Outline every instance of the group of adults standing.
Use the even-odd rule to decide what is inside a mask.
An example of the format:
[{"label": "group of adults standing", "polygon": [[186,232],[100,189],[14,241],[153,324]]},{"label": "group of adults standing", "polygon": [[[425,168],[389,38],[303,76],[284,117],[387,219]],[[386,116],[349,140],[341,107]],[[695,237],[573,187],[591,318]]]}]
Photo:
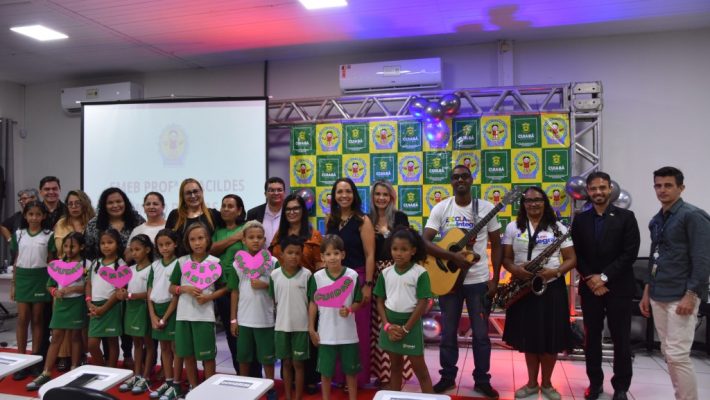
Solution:
[{"label": "group of adults standing", "polygon": [[[625,400],[632,378],[630,331],[634,277],[632,268],[641,241],[634,213],[611,205],[611,177],[603,172],[593,172],[586,181],[592,207],[575,217],[571,230],[571,240],[558,241],[557,249],[537,273],[548,286],[541,296],[528,296],[507,308],[504,341],[525,354],[529,381],[514,393],[517,399],[541,392],[546,399],[561,398],[550,381],[558,353],[570,348],[569,313],[564,275],[576,266],[581,276],[580,292],[584,317],[586,366],[589,383],[584,399],[597,399],[602,392],[604,377],[601,366],[601,334],[606,317],[614,346],[614,399]],[[558,220],[544,191],[539,187],[527,188],[520,199],[520,211],[501,236],[501,224],[493,217],[470,243],[470,250],[481,256],[473,265],[464,255],[438,247],[433,241],[437,234],[443,235],[453,228],[469,229],[489,213],[495,205],[471,196],[472,176],[467,166],[459,165],[452,169],[451,180],[454,196],[438,203],[433,209],[423,233],[428,253],[467,270],[463,284],[439,299],[442,327],[440,350],[441,378],[433,390],[441,393],[455,386],[458,356],[457,328],[465,301],[473,331],[474,390],[488,398],[498,398],[498,393],[491,385],[490,364],[491,344],[488,335],[488,303],[497,290],[500,266],[522,281],[533,278],[527,264],[568,231]],[[57,177],[42,178],[38,191],[29,189],[18,192],[20,206],[41,196],[48,213],[46,227],[53,229],[58,244],[70,232],[85,233],[87,257],[96,257],[98,233],[110,227],[119,231],[124,249],[130,237],[142,232],[153,238],[161,228],[171,228],[181,235],[194,221],[206,225],[215,242],[210,252],[228,264],[238,250],[243,249],[241,228],[247,220],[259,220],[264,226],[268,246],[277,259],[280,255],[279,237],[298,235],[305,243],[301,264],[313,272],[322,267],[319,248],[322,237],[309,223],[305,199],[295,194],[286,195],[285,182],[279,177],[269,177],[264,186],[265,203],[246,211],[241,197],[233,194],[223,197],[220,210],[207,208],[199,181],[187,178],[181,183],[178,205],[165,219],[165,199],[159,192],[146,193],[142,206],[147,220],[136,211],[123,190],[109,187],[101,194],[95,211],[88,196],[78,189],[68,192],[64,202],[60,201],[61,187]],[[652,244],[648,281],[641,304],[641,312],[648,317],[652,311],[678,399],[697,399],[697,386],[689,355],[699,303],[707,294],[710,265],[710,218],[706,212],[682,201],[683,173],[671,166],[654,171],[654,189],[662,207],[650,224]],[[340,236],[345,244],[345,265],[358,272],[365,306],[356,313],[362,368],[357,383],[369,384],[373,375],[381,385],[390,381],[387,355],[376,347],[380,321],[371,304],[372,290],[379,272],[393,263],[384,243],[395,226],[410,225],[406,215],[396,209],[396,194],[390,182],[378,181],[371,187],[370,214],[364,214],[360,196],[352,179],[340,178],[332,185],[330,213],[326,223],[326,233]],[[0,230],[6,238],[20,226],[21,212],[4,221]],[[314,361],[306,365],[306,388],[314,390],[319,377]],[[229,303],[226,298],[217,300],[217,309],[224,324],[229,319]],[[236,371],[235,339],[225,329]],[[130,338],[123,339],[124,360],[130,361]],[[490,242],[492,271],[490,275],[486,248]],[[260,374],[260,366],[255,364],[251,374]],[[405,379],[412,375],[411,369],[404,369]],[[60,356],[70,354],[67,348]]]}]

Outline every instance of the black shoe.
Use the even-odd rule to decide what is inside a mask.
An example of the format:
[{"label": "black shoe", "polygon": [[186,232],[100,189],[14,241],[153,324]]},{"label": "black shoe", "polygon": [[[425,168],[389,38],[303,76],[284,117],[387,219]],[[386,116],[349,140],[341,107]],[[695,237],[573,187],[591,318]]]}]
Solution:
[{"label": "black shoe", "polygon": [[598,399],[598,398],[603,391],[603,385],[589,385],[585,391],[584,395],[584,399],[587,400],[594,400]]},{"label": "black shoe", "polygon": [[26,379],[30,374],[30,369],[31,368],[27,367],[15,372],[13,375],[13,380],[19,381],[22,380]]},{"label": "black shoe", "polygon": [[499,399],[499,393],[488,383],[475,383],[473,389],[473,390],[479,393],[484,395],[487,399]]},{"label": "black shoe", "polygon": [[612,398],[614,400],[629,400],[625,391],[615,391]]},{"label": "black shoe", "polygon": [[319,392],[319,389],[317,384],[306,384],[304,390],[305,392],[310,395],[313,395]]},{"label": "black shoe", "polygon": [[442,378],[440,381],[433,386],[434,393],[443,393],[447,391],[455,388],[455,383],[453,380]]},{"label": "black shoe", "polygon": [[60,357],[57,363],[57,370],[61,372],[65,372],[69,370],[70,366],[70,358],[66,357],[62,357],[61,359]]},{"label": "black shoe", "polygon": [[34,378],[39,377],[43,372],[44,368],[44,364],[45,363],[41,362],[30,367],[30,373]]}]

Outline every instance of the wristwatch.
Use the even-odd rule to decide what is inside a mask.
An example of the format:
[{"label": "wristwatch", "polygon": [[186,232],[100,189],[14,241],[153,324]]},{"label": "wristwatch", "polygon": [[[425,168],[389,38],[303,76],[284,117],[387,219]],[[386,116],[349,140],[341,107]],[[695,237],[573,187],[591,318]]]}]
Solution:
[{"label": "wristwatch", "polygon": [[601,273],[600,276],[601,281],[605,283],[609,282],[608,281],[608,277],[603,273]]},{"label": "wristwatch", "polygon": [[371,281],[367,281],[366,280],[365,285],[370,287],[374,287],[375,285],[374,281],[369,280]]}]

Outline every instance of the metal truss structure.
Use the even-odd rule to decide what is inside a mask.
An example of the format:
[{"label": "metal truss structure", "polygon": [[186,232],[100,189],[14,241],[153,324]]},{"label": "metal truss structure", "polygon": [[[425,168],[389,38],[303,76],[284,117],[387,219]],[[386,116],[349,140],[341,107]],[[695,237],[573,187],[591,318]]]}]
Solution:
[{"label": "metal truss structure", "polygon": [[[416,118],[409,113],[409,104],[417,97],[423,97],[431,101],[438,101],[443,95],[454,93],[461,98],[461,106],[456,118],[476,117],[501,114],[514,115],[545,113],[561,113],[569,115],[571,144],[570,149],[570,170],[573,175],[586,175],[601,168],[601,139],[602,135],[601,112],[603,105],[601,81],[552,84],[429,91],[421,92],[372,94],[353,96],[269,101],[268,122],[270,128],[285,128],[291,125],[357,121],[411,119]],[[500,345],[503,327],[500,322],[501,314],[495,313],[490,317],[492,338]],[[570,290],[570,315],[579,319],[581,311],[577,305],[577,291]],[[576,286],[578,281],[576,271],[572,270],[571,283]],[[469,342],[471,337],[459,337],[460,341]],[[575,354],[568,357],[575,358]]]}]

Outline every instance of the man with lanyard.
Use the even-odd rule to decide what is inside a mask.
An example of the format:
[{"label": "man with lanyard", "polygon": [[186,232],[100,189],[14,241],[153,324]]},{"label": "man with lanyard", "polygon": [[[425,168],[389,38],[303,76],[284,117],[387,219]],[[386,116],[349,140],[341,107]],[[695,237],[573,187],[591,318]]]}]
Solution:
[{"label": "man with lanyard", "polygon": [[[488,334],[488,316],[490,312],[490,301],[497,288],[502,256],[500,232],[501,225],[495,217],[478,233],[472,251],[481,256],[480,260],[473,265],[460,253],[452,253],[435,245],[432,241],[439,232],[444,236],[448,230],[455,228],[468,230],[493,209],[493,204],[484,200],[472,199],[471,190],[473,178],[469,168],[458,164],[452,171],[451,180],[454,196],[441,201],[432,210],[424,231],[424,237],[428,253],[435,257],[453,262],[459,268],[471,267],[468,271],[462,286],[439,298],[442,320],[442,331],[440,349],[441,380],[434,386],[435,393],[441,393],[454,388],[457,373],[458,349],[457,331],[464,301],[466,302],[473,334],[472,343],[475,368],[473,372],[474,390],[490,399],[498,399],[498,392],[490,385],[490,367],[491,343]],[[494,272],[490,278],[486,248],[489,240],[491,244],[491,253]]]},{"label": "man with lanyard", "polygon": [[265,233],[265,248],[269,247],[274,236],[278,232],[285,191],[285,183],[280,177],[269,177],[265,184],[265,191],[266,203],[260,205],[249,210],[247,214],[247,221],[256,220],[263,224]]},{"label": "man with lanyard", "polygon": [[60,200],[61,190],[60,182],[58,178],[54,176],[46,176],[41,179],[39,187],[42,199],[48,211],[48,215],[45,223],[48,229],[53,230],[55,224],[64,214],[66,207]]},{"label": "man with lanyard", "polygon": [[632,376],[632,358],[630,338],[632,307],[632,300],[635,288],[635,280],[633,272],[633,264],[637,257],[640,244],[640,233],[634,213],[610,204],[611,192],[611,177],[606,173],[599,171],[590,174],[587,178],[587,190],[593,207],[575,217],[572,226],[572,237],[577,257],[577,268],[585,284],[579,284],[586,337],[585,344],[586,371],[590,384],[584,393],[585,400],[596,400],[603,391],[602,351],[601,346],[605,316],[614,346],[614,375],[611,380],[614,391],[613,400],[626,400]]},{"label": "man with lanyard", "polygon": [[649,265],[649,282],[645,287],[640,305],[641,313],[648,318],[652,310],[655,324],[661,343],[661,348],[667,363],[676,398],[685,400],[698,399],[696,376],[690,354],[696,326],[699,303],[708,296],[708,279],[710,272],[710,217],[704,210],[683,201],[681,195],[684,188],[684,176],[679,169],[672,167],[664,167],[654,171],[654,189],[662,208],[651,220],[649,227],[652,241]]}]

